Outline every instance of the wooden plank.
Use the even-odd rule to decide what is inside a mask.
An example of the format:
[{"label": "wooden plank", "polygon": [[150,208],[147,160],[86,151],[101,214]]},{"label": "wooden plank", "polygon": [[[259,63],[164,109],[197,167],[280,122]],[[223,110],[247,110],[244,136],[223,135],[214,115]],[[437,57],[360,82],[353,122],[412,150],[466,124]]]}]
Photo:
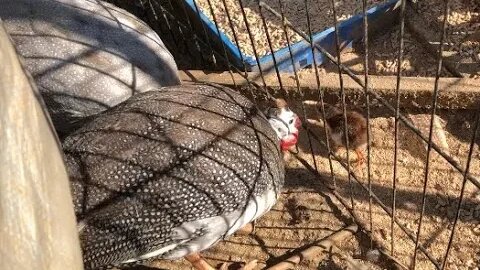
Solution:
[{"label": "wooden plank", "polygon": [[[465,78],[440,78],[439,84],[438,108],[445,109],[477,109],[480,103],[480,80]],[[400,86],[401,108],[430,108],[432,103],[434,84],[434,78],[418,77],[402,77]],[[229,72],[208,72],[192,70],[188,71],[181,71],[180,76],[183,82],[209,82],[226,85],[232,87],[235,85],[243,87],[248,85],[247,81],[239,74],[233,74],[235,82],[234,84],[231,76]],[[369,76],[369,88],[375,91],[394,106],[396,98],[395,92],[396,86],[396,76]],[[339,81],[339,74],[321,74],[320,79],[322,90],[325,91],[325,97],[327,102],[337,102],[340,94]],[[344,86],[348,103],[364,106],[365,97],[363,88],[361,87],[347,75],[344,75]],[[301,89],[305,94],[304,99],[318,100],[318,94],[315,73],[300,73],[300,79]],[[288,73],[281,73],[280,78],[284,87],[284,90],[295,98],[300,98],[294,77]],[[265,77],[267,86],[279,95],[280,86],[276,75],[269,75]],[[248,73],[249,80],[263,87],[263,83],[258,73]],[[372,101],[372,106],[379,105],[378,102]],[[249,91],[244,91],[247,96]]]},{"label": "wooden plank", "polygon": [[68,179],[59,144],[38,92],[24,71],[0,19],[0,81],[0,236],[0,269],[31,270],[83,269],[80,248]]}]

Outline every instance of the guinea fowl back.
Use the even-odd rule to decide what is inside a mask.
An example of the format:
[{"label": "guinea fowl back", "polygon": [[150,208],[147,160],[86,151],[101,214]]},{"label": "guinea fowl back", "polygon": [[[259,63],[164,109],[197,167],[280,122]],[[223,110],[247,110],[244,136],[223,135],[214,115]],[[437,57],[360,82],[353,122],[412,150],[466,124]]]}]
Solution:
[{"label": "guinea fowl back", "polygon": [[226,236],[260,214],[273,205],[284,182],[284,167],[276,135],[263,115],[252,103],[238,93],[222,87],[199,85],[184,85],[138,94],[116,107],[107,111],[67,138],[63,143],[74,201],[76,214],[81,224],[80,235],[86,268],[91,269],[99,266],[156,256],[164,258],[177,258],[186,255],[184,246],[195,240],[199,250],[219,240],[208,236],[213,225],[224,230]]}]

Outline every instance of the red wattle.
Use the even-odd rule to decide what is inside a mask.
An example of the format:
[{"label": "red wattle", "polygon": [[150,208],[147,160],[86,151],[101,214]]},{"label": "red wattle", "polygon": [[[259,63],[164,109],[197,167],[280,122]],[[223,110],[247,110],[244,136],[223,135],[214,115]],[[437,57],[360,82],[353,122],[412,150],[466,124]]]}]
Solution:
[{"label": "red wattle", "polygon": [[292,147],[296,145],[298,141],[298,133],[293,133],[286,138],[282,140],[281,139],[280,146],[282,151],[286,151],[290,149]]}]

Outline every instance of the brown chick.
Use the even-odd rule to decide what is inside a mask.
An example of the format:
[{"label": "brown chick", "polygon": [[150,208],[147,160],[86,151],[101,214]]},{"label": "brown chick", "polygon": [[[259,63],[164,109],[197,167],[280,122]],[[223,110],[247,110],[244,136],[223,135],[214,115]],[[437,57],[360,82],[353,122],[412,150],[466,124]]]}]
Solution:
[{"label": "brown chick", "polygon": [[[367,142],[367,123],[365,117],[358,112],[351,110],[347,110],[346,117],[347,115],[347,122],[348,148],[354,150],[357,156],[357,166],[361,166],[365,161],[365,157],[363,153],[363,148]],[[336,153],[341,147],[346,148],[345,143],[345,121],[342,109],[338,105],[334,106],[326,104],[325,105],[326,128],[330,138],[334,145],[333,144]]]}]

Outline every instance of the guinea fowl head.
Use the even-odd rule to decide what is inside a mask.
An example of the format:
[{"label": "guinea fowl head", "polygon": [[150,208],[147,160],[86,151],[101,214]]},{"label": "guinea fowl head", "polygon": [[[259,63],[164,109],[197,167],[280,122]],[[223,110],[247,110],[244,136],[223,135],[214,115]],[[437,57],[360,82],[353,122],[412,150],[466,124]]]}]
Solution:
[{"label": "guinea fowl head", "polygon": [[271,107],[266,110],[266,115],[272,127],[275,131],[280,142],[280,147],[282,151],[287,151],[297,144],[298,141],[299,129],[301,125],[301,122],[297,114],[292,111],[284,99],[279,98],[275,100],[275,105]]}]

